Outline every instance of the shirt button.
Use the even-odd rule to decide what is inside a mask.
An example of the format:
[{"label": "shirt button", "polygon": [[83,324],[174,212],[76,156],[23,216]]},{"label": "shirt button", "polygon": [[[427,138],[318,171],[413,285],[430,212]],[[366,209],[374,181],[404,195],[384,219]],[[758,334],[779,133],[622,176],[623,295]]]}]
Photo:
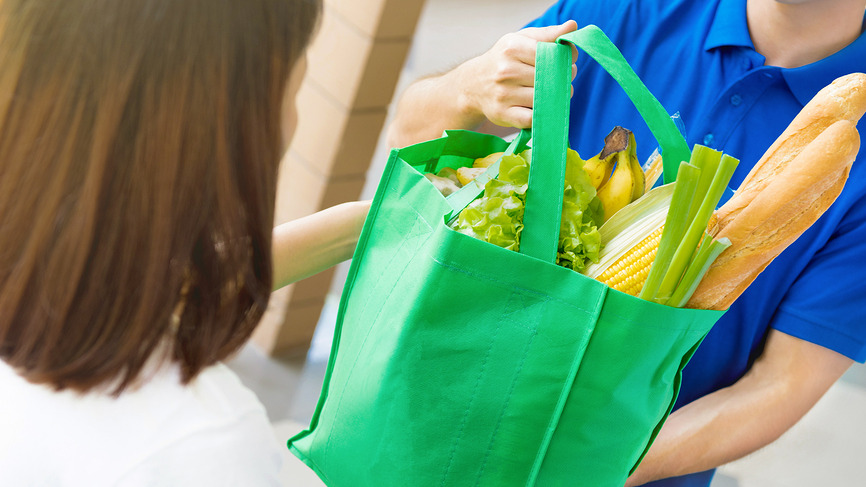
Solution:
[{"label": "shirt button", "polygon": [[734,106],[738,106],[741,105],[742,101],[742,97],[738,94],[733,94],[730,99],[730,103]]},{"label": "shirt button", "polygon": [[771,79],[774,77],[773,73],[769,71],[765,71],[763,74],[765,78]]},{"label": "shirt button", "polygon": [[711,147],[714,142],[715,139],[713,133],[709,133],[704,136],[703,140],[703,144],[706,146]]}]

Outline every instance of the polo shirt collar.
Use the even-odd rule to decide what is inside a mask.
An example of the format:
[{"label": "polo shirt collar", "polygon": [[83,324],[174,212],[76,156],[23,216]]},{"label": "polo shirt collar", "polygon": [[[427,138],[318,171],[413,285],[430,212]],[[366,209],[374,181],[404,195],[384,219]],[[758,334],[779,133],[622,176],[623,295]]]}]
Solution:
[{"label": "polo shirt collar", "polygon": [[746,0],[720,0],[703,47],[706,52],[719,47],[730,46],[754,48],[749,32],[746,14]]},{"label": "polo shirt collar", "polygon": [[791,91],[801,104],[805,105],[820,89],[829,84],[836,78],[855,71],[866,71],[866,33],[862,33],[855,41],[839,51],[819,61],[801,67],[790,69],[782,69],[781,71]]},{"label": "polo shirt collar", "polygon": [[[863,61],[866,57],[866,33],[862,33],[854,42],[838,52],[820,61],[802,67],[790,69],[778,68],[793,94],[802,105],[806,105],[819,90],[841,76],[856,71],[865,71]],[[704,44],[704,49],[708,51],[721,47],[744,47],[754,50],[754,46],[749,33],[746,15],[746,0],[719,0],[716,12]]]}]

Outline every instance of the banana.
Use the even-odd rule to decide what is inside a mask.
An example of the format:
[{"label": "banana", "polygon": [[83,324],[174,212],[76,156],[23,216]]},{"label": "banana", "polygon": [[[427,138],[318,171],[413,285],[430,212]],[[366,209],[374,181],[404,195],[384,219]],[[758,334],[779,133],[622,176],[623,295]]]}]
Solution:
[{"label": "banana", "polygon": [[587,174],[596,190],[602,187],[609,179],[615,164],[615,158],[612,156],[602,160],[599,154],[585,161],[584,166],[584,170]]},{"label": "banana", "polygon": [[646,189],[645,186],[645,174],[639,161],[636,154],[636,142],[633,133],[629,132],[629,141],[627,151],[622,151],[628,153],[629,167],[635,180],[635,184],[632,196],[632,202],[645,194]]},{"label": "banana", "polygon": [[605,147],[599,155],[599,159],[615,161],[616,165],[611,176],[598,190],[597,195],[602,204],[605,221],[618,211],[644,194],[645,188],[645,176],[636,155],[636,145],[633,133],[621,127],[616,127],[605,139]]},{"label": "banana", "polygon": [[598,190],[597,196],[601,202],[604,216],[602,220],[607,221],[611,216],[631,202],[635,191],[636,182],[634,174],[627,159],[622,157],[615,157],[618,161],[615,169],[609,180]]}]

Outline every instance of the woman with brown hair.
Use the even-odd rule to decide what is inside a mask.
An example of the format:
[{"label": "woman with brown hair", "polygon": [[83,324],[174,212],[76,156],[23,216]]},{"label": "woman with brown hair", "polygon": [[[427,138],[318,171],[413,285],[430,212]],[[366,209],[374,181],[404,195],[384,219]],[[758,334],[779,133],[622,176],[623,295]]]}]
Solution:
[{"label": "woman with brown hair", "polygon": [[255,485],[276,483],[280,456],[262,405],[221,362],[245,343],[265,310],[273,283],[284,285],[350,257],[367,209],[364,203],[346,204],[272,233],[278,165],[295,124],[294,97],[304,70],[303,54],[319,14],[321,0],[3,0],[0,5],[0,359],[0,482],[4,485]]}]

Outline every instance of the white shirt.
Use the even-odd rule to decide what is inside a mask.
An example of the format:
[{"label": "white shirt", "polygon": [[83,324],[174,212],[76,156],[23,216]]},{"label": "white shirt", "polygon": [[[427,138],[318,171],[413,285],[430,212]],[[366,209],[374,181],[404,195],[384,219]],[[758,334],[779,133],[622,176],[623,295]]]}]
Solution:
[{"label": "white shirt", "polygon": [[252,392],[243,386],[235,374],[222,364],[205,369],[188,387],[180,385],[178,366],[163,366],[143,387],[125,392],[118,398],[99,393],[82,395],[69,391],[55,392],[47,386],[29,384],[4,362],[0,360],[0,486],[20,487],[41,486],[61,487],[140,486],[277,486],[282,457],[264,408]]}]

